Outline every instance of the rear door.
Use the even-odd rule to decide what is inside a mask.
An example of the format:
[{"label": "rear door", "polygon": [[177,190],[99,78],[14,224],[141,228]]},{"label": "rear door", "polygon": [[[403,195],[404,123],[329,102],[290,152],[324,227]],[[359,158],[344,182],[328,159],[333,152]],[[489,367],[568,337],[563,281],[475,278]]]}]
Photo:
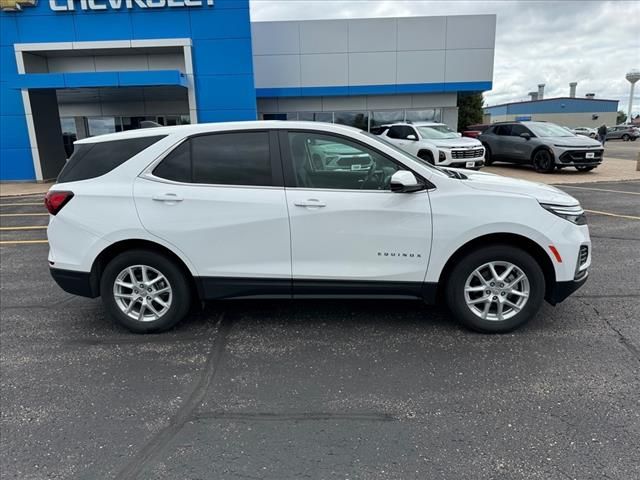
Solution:
[{"label": "rear door", "polygon": [[[343,136],[309,131],[281,132],[281,147],[284,163],[287,203],[290,214],[294,295],[337,294],[406,294],[420,291],[427,267],[431,242],[430,206],[427,191],[411,193],[394,193],[390,191],[390,180],[393,173],[405,167],[367,146]],[[343,159],[339,168],[335,168],[336,155]],[[323,159],[318,163],[318,155]]]},{"label": "rear door", "polygon": [[184,141],[149,171],[135,180],[134,191],[137,209],[142,223],[147,230],[178,248],[189,258],[203,278],[207,297],[235,296],[229,289],[237,289],[238,297],[248,294],[259,295],[265,286],[269,292],[290,295],[291,263],[289,225],[280,158],[277,152],[277,135],[266,130],[216,133],[194,136]]}]

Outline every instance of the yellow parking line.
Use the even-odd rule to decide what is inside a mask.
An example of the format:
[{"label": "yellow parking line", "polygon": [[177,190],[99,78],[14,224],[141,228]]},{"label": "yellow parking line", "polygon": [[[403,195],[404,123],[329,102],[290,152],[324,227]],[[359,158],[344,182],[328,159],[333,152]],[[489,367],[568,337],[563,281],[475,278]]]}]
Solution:
[{"label": "yellow parking line", "polygon": [[636,220],[640,220],[640,217],[636,216],[627,215],[623,215],[606,212],[599,211],[593,210],[586,210],[585,208],[585,212],[601,215],[627,219]]},{"label": "yellow parking line", "polygon": [[27,244],[44,244],[48,243],[48,240],[17,240],[13,241],[0,241],[0,245],[8,245]]},{"label": "yellow parking line", "polygon": [[607,189],[594,188],[586,187],[571,186],[565,185],[559,185],[558,188],[569,188],[586,190],[599,191],[613,193],[619,193],[635,195],[640,195],[640,192],[635,192],[623,191]]},{"label": "yellow parking line", "polygon": [[0,231],[5,231],[24,230],[36,230],[47,229],[47,226],[17,226],[13,227],[0,227]]},{"label": "yellow parking line", "polygon": [[28,203],[24,202],[26,203],[8,203],[0,204],[0,207],[20,206],[24,205],[29,206],[44,206],[44,202],[34,202]]},{"label": "yellow parking line", "polygon": [[11,213],[13,214],[0,214],[0,217],[10,217],[29,216],[47,216],[50,214],[48,213],[21,213],[15,214]]}]

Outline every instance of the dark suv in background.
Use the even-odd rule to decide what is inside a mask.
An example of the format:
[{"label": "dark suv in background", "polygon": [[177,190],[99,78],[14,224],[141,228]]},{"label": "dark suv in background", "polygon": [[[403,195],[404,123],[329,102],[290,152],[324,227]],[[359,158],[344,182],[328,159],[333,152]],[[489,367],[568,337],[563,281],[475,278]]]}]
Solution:
[{"label": "dark suv in background", "polygon": [[485,164],[489,165],[496,161],[533,165],[538,172],[549,172],[566,167],[574,167],[579,171],[588,171],[594,169],[602,162],[604,149],[600,142],[584,136],[577,136],[567,129],[552,123],[536,121],[525,121],[521,122],[502,122],[494,124],[482,133],[478,138],[485,148]]}]

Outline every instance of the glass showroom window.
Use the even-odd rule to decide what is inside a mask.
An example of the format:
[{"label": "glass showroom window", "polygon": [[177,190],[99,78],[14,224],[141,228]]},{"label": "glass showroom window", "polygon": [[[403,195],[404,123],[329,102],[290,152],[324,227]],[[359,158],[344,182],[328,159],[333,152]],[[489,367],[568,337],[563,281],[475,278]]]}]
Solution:
[{"label": "glass showroom window", "polygon": [[442,109],[424,109],[422,110],[406,110],[406,122],[410,122],[413,123],[423,121],[437,122],[441,122],[442,114]]},{"label": "glass showroom window", "polygon": [[370,126],[373,127],[388,124],[403,122],[405,113],[404,110],[399,110],[395,111],[375,111],[371,112],[371,121]]},{"label": "glass showroom window", "polygon": [[264,121],[265,120],[289,120],[289,121],[298,119],[298,114],[295,112],[291,113],[266,113],[262,115]]},{"label": "glass showroom window", "polygon": [[298,119],[302,121],[313,121],[318,122],[333,123],[333,112],[298,112]]},{"label": "glass showroom window", "polygon": [[334,112],[334,123],[339,124],[346,125],[358,128],[362,130],[368,131],[368,112]]}]

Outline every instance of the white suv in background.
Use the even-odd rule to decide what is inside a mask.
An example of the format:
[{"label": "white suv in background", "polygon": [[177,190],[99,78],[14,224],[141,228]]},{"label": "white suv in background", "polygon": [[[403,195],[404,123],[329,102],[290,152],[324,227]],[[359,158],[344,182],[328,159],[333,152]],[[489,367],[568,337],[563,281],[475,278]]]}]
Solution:
[{"label": "white suv in background", "polygon": [[75,143],[75,151],[44,201],[51,215],[48,228],[50,272],[65,291],[89,297],[101,296],[107,310],[115,320],[136,333],[170,329],[186,315],[194,299],[339,297],[417,298],[432,303],[442,299],[465,326],[484,332],[507,332],[523,324],[536,314],[544,299],[555,305],[584,283],[591,260],[589,232],[579,201],[553,187],[476,172],[469,173],[433,167],[371,134],[345,126],[310,122],[272,122],[205,124],[137,130],[84,139]]},{"label": "white suv in background", "polygon": [[374,128],[372,131],[407,152],[435,165],[463,168],[478,169],[484,165],[484,156],[485,150],[480,141],[473,138],[463,137],[444,124],[431,122],[421,122],[409,124],[401,123]]}]

